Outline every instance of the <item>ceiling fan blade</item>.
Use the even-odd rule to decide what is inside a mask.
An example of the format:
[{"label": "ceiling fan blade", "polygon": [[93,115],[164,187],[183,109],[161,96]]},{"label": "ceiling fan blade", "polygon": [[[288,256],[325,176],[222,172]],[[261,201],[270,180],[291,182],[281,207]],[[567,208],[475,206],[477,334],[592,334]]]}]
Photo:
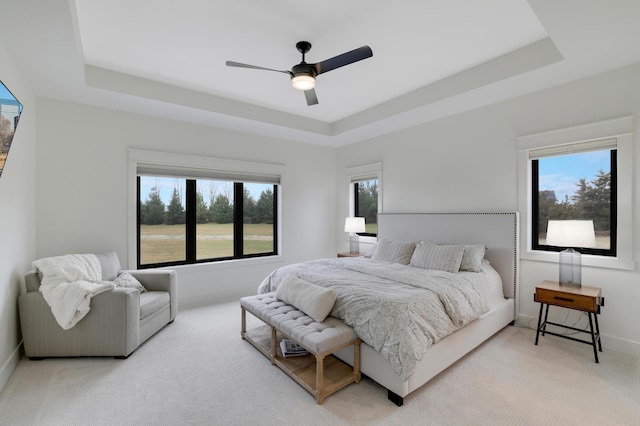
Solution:
[{"label": "ceiling fan blade", "polygon": [[317,75],[330,71],[373,56],[373,52],[369,46],[366,45],[361,47],[315,64],[313,65],[316,69]]},{"label": "ceiling fan blade", "polygon": [[279,72],[284,73],[290,75],[290,71],[278,70],[262,67],[231,61],[226,61],[226,66],[235,67],[247,68],[252,69],[265,70]]},{"label": "ceiling fan blade", "polygon": [[317,96],[314,89],[310,89],[305,91],[304,92],[305,96],[308,106],[310,106],[318,104],[318,101]]}]

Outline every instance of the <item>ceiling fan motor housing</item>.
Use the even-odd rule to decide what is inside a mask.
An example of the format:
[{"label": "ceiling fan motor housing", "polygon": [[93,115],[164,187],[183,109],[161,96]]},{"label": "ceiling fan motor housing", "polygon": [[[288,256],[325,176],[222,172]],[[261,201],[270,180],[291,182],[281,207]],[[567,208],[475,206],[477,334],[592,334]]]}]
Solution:
[{"label": "ceiling fan motor housing", "polygon": [[304,62],[294,66],[291,70],[292,78],[296,76],[303,75],[307,75],[315,78],[317,74],[316,69],[314,65],[305,63]]}]

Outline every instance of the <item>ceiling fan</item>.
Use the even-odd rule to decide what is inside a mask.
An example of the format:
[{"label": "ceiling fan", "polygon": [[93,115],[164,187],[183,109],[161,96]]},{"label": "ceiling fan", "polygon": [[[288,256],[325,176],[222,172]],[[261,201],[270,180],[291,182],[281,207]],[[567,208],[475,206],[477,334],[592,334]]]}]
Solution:
[{"label": "ceiling fan", "polygon": [[290,75],[293,87],[304,92],[308,106],[318,104],[318,100],[314,89],[315,85],[315,78],[321,74],[350,64],[370,57],[374,54],[369,46],[364,46],[317,63],[309,64],[305,62],[305,55],[312,47],[311,43],[305,41],[301,41],[295,44],[297,49],[302,55],[302,61],[298,64],[293,66],[290,71],[273,69],[230,61],[226,61],[227,66],[273,71],[283,73]]}]

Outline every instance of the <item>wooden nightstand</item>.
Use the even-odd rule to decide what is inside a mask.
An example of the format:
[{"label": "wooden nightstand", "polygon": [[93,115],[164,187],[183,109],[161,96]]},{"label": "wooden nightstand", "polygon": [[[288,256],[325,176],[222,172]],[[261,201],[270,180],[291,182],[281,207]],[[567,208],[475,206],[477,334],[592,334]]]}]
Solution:
[{"label": "wooden nightstand", "polygon": [[[584,286],[580,287],[562,286],[557,282],[545,281],[535,287],[534,301],[541,303],[540,308],[535,344],[537,345],[540,333],[544,336],[546,333],[579,342],[592,345],[594,350],[595,362],[598,363],[598,349],[602,353],[602,347],[597,316],[600,312],[600,307],[604,305],[604,299],[601,295],[601,289],[596,287],[590,287]],[[588,313],[590,330],[588,331],[569,326],[548,321],[549,305],[552,305],[582,311]],[[565,335],[552,332],[546,329],[548,324],[580,332],[586,333],[591,335],[591,341],[584,340]],[[546,303],[546,310],[544,316],[544,321],[542,321],[543,309]]]},{"label": "wooden nightstand", "polygon": [[347,252],[343,252],[345,253],[338,253],[337,256],[338,258],[345,257],[356,257],[363,256],[363,254],[361,253],[354,254]]}]

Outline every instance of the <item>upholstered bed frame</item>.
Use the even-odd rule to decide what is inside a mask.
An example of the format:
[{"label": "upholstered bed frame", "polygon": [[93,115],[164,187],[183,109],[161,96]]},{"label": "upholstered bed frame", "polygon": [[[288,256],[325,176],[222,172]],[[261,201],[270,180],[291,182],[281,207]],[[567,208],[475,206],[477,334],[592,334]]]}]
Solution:
[{"label": "upholstered bed frame", "polygon": [[[504,303],[494,308],[479,319],[433,345],[417,365],[414,373],[405,380],[401,380],[392,370],[390,363],[371,347],[363,342],[361,346],[361,372],[388,389],[388,398],[398,405],[402,405],[405,397],[506,326],[513,323],[517,315],[518,273],[519,266],[518,237],[519,218],[517,212],[490,213],[386,213],[378,215],[378,237],[402,241],[428,241],[436,243],[467,244],[484,244],[486,248],[485,257],[501,276],[505,298]],[[349,348],[334,354],[353,366],[353,350]]]}]

